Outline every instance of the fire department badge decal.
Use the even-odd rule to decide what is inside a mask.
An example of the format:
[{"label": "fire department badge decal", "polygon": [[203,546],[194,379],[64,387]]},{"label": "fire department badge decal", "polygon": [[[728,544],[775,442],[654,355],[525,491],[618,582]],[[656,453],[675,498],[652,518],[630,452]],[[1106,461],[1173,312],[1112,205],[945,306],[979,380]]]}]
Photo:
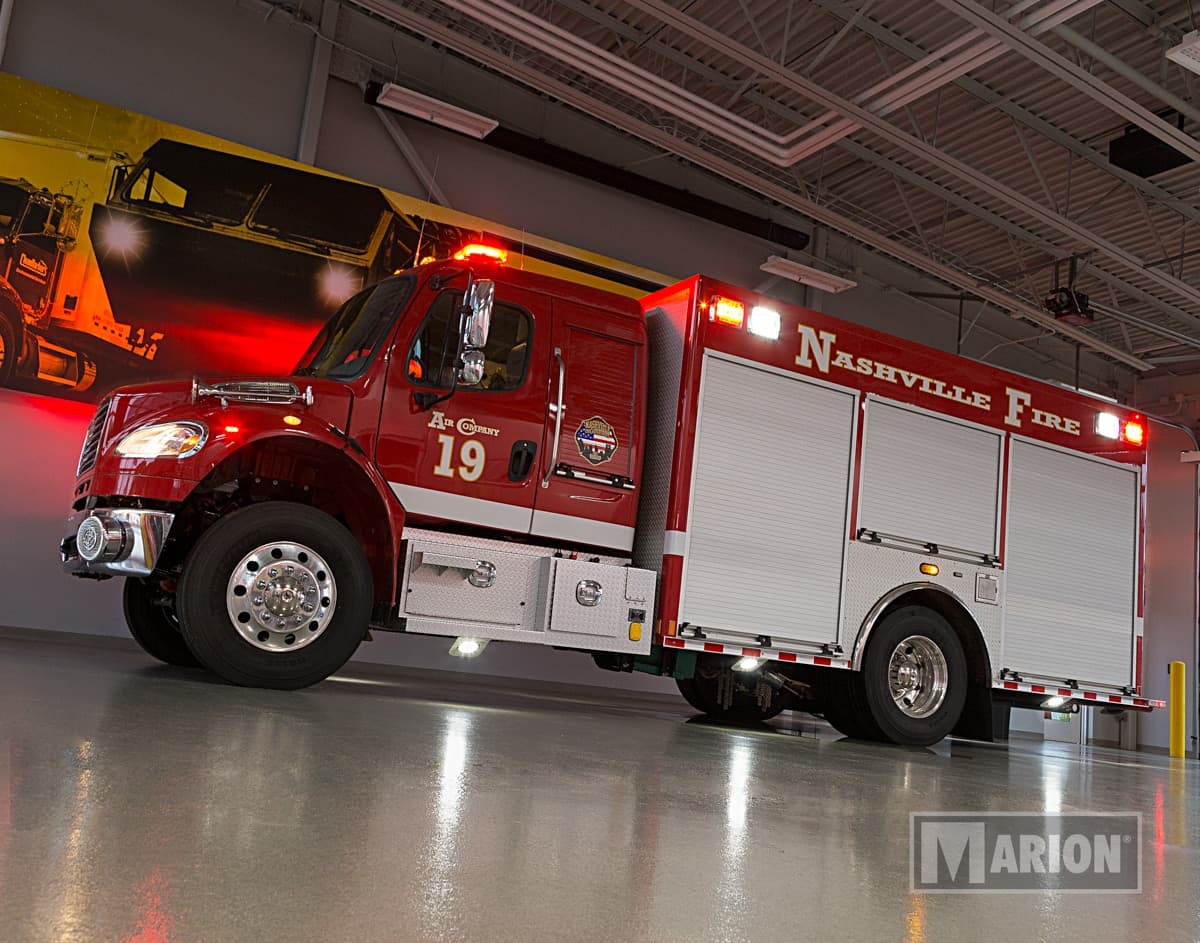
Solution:
[{"label": "fire department badge decal", "polygon": [[594,416],[581,422],[575,434],[578,450],[582,457],[592,465],[600,465],[610,461],[618,448],[618,441],[613,426],[601,417]]}]

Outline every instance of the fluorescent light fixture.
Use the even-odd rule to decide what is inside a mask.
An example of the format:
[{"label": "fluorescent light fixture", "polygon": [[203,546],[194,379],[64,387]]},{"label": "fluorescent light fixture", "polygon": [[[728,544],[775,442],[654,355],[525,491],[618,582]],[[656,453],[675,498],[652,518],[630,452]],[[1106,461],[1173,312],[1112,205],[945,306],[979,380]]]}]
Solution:
[{"label": "fluorescent light fixture", "polygon": [[1165,54],[1167,58],[1182,67],[1196,73],[1200,73],[1200,30],[1193,30],[1185,35],[1179,44],[1167,50]]},{"label": "fluorescent light fixture", "polygon": [[368,103],[373,99],[377,105],[410,115],[477,139],[483,139],[499,125],[498,121],[455,106],[391,82],[380,85],[368,85]]},{"label": "fluorescent light fixture", "polygon": [[1044,701],[1042,706],[1047,709],[1053,710],[1061,707],[1066,704],[1068,699],[1066,697],[1058,696],[1052,696]]},{"label": "fluorescent light fixture", "polygon": [[488,643],[488,639],[482,639],[470,637],[459,637],[454,642],[449,650],[449,654],[460,657],[475,657],[482,653]]},{"label": "fluorescent light fixture", "polygon": [[778,311],[764,306],[755,306],[750,310],[747,326],[750,333],[772,340],[776,340],[780,337],[781,323],[781,317]]},{"label": "fluorescent light fixture", "polygon": [[733,666],[734,670],[745,672],[751,672],[757,670],[762,663],[762,659],[749,656],[745,656],[738,659]]},{"label": "fluorescent light fixture", "polygon": [[826,292],[836,293],[856,287],[857,282],[778,256],[769,256],[759,269],[771,274],[790,279]]},{"label": "fluorescent light fixture", "polygon": [[1110,439],[1116,440],[1120,437],[1121,427],[1121,423],[1120,418],[1117,414],[1109,412],[1101,412],[1096,415],[1095,420],[1095,431],[1097,435]]}]

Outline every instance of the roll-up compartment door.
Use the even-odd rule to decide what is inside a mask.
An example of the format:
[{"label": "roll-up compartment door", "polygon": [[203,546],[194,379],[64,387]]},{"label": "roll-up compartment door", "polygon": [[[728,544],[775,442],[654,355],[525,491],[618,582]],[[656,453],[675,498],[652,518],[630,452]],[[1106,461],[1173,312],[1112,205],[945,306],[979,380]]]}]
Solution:
[{"label": "roll-up compartment door", "polygon": [[1017,439],[1011,445],[1006,551],[1005,627],[1002,666],[1028,675],[1120,686],[1133,684],[1133,649],[1137,567],[1139,470],[1057,450]]},{"label": "roll-up compartment door", "polygon": [[866,407],[858,527],[869,531],[989,555],[997,554],[1002,433],[872,398]]},{"label": "roll-up compartment door", "polygon": [[852,393],[709,355],[705,361],[696,438],[692,504],[689,520],[681,619],[694,625],[784,641],[832,642],[836,639],[843,558],[847,534],[847,501],[853,445],[856,396]]}]

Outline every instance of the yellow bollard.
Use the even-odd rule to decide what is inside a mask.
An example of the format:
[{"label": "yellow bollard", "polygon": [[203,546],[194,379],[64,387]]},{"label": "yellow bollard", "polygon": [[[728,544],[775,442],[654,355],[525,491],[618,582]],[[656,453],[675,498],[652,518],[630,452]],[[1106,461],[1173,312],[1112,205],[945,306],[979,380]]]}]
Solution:
[{"label": "yellow bollard", "polygon": [[1169,665],[1170,692],[1168,705],[1169,715],[1169,756],[1182,758],[1185,754],[1186,725],[1186,672],[1185,663],[1181,661],[1171,661]]}]

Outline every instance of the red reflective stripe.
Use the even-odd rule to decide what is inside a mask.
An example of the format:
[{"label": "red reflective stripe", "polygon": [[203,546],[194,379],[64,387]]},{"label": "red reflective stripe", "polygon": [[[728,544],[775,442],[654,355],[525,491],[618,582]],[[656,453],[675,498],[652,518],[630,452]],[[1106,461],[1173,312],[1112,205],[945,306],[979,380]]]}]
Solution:
[{"label": "red reflective stripe", "polygon": [[1035,693],[1041,694],[1045,693],[1045,687],[1042,685],[1036,685],[1032,685],[1032,692]]},{"label": "red reflective stripe", "polygon": [[1144,707],[1149,705],[1147,699],[1141,698],[1135,698],[1134,701],[1135,706],[1139,706]]},{"label": "red reflective stripe", "polygon": [[742,655],[745,657],[761,657],[761,650],[752,648],[742,648]]},{"label": "red reflective stripe", "polygon": [[724,650],[724,646],[719,644],[711,643],[704,643],[703,650],[706,652],[722,653]]},{"label": "red reflective stripe", "polygon": [[1073,692],[1071,688],[1059,688],[1057,693],[1061,696],[1072,696]]},{"label": "red reflective stripe", "polygon": [[832,658],[826,657],[816,656],[813,661],[815,665],[822,666],[830,666],[832,663]]},{"label": "red reflective stripe", "polygon": [[1109,695],[1108,700],[1114,703],[1121,703],[1123,699],[1119,696],[1113,695]]},{"label": "red reflective stripe", "polygon": [[1140,694],[1142,687],[1142,679],[1143,637],[1140,635],[1136,637],[1135,660],[1135,690]]},{"label": "red reflective stripe", "polygon": [[797,661],[797,655],[789,652],[780,652],[778,656],[780,661],[784,661],[793,662]]},{"label": "red reflective stripe", "polygon": [[672,637],[664,637],[663,642],[664,646],[678,648],[684,648],[685,644],[684,640]]},{"label": "red reflective stripe", "polygon": [[1003,688],[1010,690],[1017,690],[1019,687],[1018,683],[1007,681],[1003,682]]},{"label": "red reflective stripe", "polygon": [[1085,699],[1094,700],[1098,699],[1098,695],[1093,692],[1083,692],[1083,696]]}]

